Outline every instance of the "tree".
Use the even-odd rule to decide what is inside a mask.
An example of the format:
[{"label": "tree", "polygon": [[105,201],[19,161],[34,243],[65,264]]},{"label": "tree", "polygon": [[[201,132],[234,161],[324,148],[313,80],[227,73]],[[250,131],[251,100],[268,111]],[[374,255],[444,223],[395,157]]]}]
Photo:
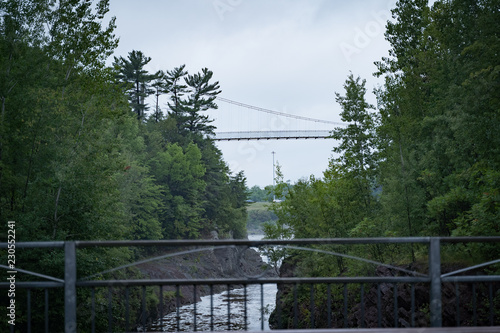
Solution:
[{"label": "tree", "polygon": [[228,199],[232,212],[232,217],[226,225],[222,225],[223,228],[231,231],[234,238],[238,239],[247,238],[247,233],[246,226],[248,217],[247,210],[247,202],[246,202],[248,195],[246,188],[246,179],[242,171],[233,176],[230,176],[228,187]]},{"label": "tree", "polygon": [[346,92],[346,96],[341,96],[340,93],[336,93],[336,101],[341,105],[342,111],[340,114],[342,121],[349,123],[346,128],[335,128],[332,132],[332,137],[340,142],[338,146],[333,148],[333,152],[341,155],[338,158],[333,160],[341,165],[346,174],[352,173],[355,178],[364,179],[368,181],[373,180],[376,165],[375,144],[375,126],[374,117],[369,111],[375,108],[365,101],[366,90],[365,86],[366,80],[361,81],[359,77],[354,79],[352,72],[346,81],[344,85]]},{"label": "tree", "polygon": [[[115,152],[119,142],[114,134],[115,125],[126,110],[122,93],[109,83],[111,78],[103,63],[116,41],[112,34],[114,19],[107,28],[101,29],[101,20],[106,11],[107,1],[100,1],[92,11],[89,1],[29,1],[4,1],[0,3],[2,15],[0,22],[0,101],[1,105],[0,134],[0,214],[2,221],[13,220],[17,222],[16,238],[25,241],[64,241],[78,239],[122,239],[127,235],[118,187],[114,175],[122,170],[121,159]],[[78,275],[84,276],[130,259],[130,252],[126,250],[92,249],[81,253]],[[63,254],[52,251],[35,251],[17,255],[24,269],[43,272],[53,276],[62,276]],[[53,305],[49,311],[49,322],[53,323],[52,330],[61,331],[59,309],[64,296],[55,291]],[[26,331],[23,305],[19,303],[19,330]],[[43,311],[41,304],[34,299],[32,306],[33,313]],[[32,326],[38,325],[38,317],[33,317]],[[22,278],[29,281],[29,275]]]},{"label": "tree", "polygon": [[185,65],[180,65],[182,66],[177,67],[172,70],[166,72],[165,78],[167,89],[170,94],[171,104],[169,101],[168,105],[170,110],[168,115],[175,120],[178,134],[182,133],[182,126],[185,121],[184,116],[185,111],[183,105],[183,97],[187,92],[187,85],[181,83],[183,78],[187,75],[187,71],[185,69]]},{"label": "tree", "polygon": [[394,21],[388,24],[386,36],[391,45],[391,57],[378,64],[380,74],[386,75],[385,90],[379,94],[381,121],[378,133],[383,142],[380,150],[384,158],[381,179],[383,186],[382,199],[392,221],[407,221],[407,228],[398,227],[402,234],[451,235],[457,227],[457,221],[461,221],[480,200],[478,184],[471,180],[470,175],[489,174],[498,168],[498,136],[492,135],[493,129],[499,126],[499,104],[494,92],[498,84],[498,56],[498,37],[495,32],[498,28],[498,1],[481,1],[454,0],[450,1],[437,1],[431,10],[425,1],[399,1],[393,12]]},{"label": "tree", "polygon": [[50,39],[47,45],[47,50],[50,55],[63,62],[66,70],[66,78],[68,78],[73,69],[84,69],[93,71],[102,69],[106,60],[117,46],[118,42],[113,33],[116,27],[114,16],[110,21],[106,29],[102,30],[101,23],[109,9],[109,0],[102,0],[98,1],[95,7],[95,14],[93,11],[92,2],[87,0],[76,0],[72,1],[59,1],[47,14]]},{"label": "tree", "polygon": [[161,74],[159,72],[154,75],[149,74],[144,68],[151,60],[151,58],[146,56],[140,51],[132,50],[129,54],[127,59],[120,57],[119,58],[115,57],[113,64],[117,73],[118,80],[123,83],[124,89],[128,93],[130,104],[133,110],[137,115],[137,120],[143,120],[145,112],[148,108],[147,104],[145,101],[146,98],[155,92],[155,91],[150,88],[150,82]]},{"label": "tree", "polygon": [[253,187],[249,189],[249,199],[255,202],[259,202],[272,201],[272,196],[268,195],[268,192],[261,188],[257,185],[254,185]]},{"label": "tree", "polygon": [[[106,1],[99,1],[94,12],[87,1],[62,2],[51,6],[45,1],[25,1],[3,1],[0,8],[4,14],[0,24],[1,65],[5,65],[0,86],[1,113],[0,144],[0,184],[2,191],[1,201],[10,202],[8,206],[2,205],[2,214],[25,213],[33,192],[40,183],[33,180],[45,178],[53,184],[46,184],[47,191],[56,185],[55,192],[45,196],[55,199],[51,205],[53,220],[58,221],[60,204],[64,198],[64,184],[70,175],[64,172],[79,162],[80,149],[92,136],[89,125],[114,116],[112,108],[99,109],[106,98],[114,99],[117,93],[105,83],[108,79],[106,71],[102,69],[104,59],[117,43],[113,35],[114,17],[106,28],[102,30],[101,21],[108,10]],[[56,173],[58,164],[65,166]],[[104,91],[110,96],[103,96]]]},{"label": "tree", "polygon": [[213,76],[213,72],[204,67],[201,73],[190,75],[185,79],[187,85],[191,88],[191,92],[186,103],[186,110],[187,114],[185,127],[192,133],[213,134],[214,126],[209,125],[213,120],[209,119],[209,117],[200,113],[209,109],[216,109],[219,107],[214,102],[217,96],[221,92],[219,89],[219,83],[217,82],[209,83]]},{"label": "tree", "polygon": [[[199,140],[205,134],[212,134],[215,127],[209,124],[213,121],[207,116],[202,114],[202,112],[211,109],[216,109],[218,105],[214,102],[220,91],[218,82],[211,83],[213,72],[205,68],[199,73],[191,75],[184,69],[185,64],[171,71],[167,71],[166,80],[166,84],[170,97],[171,102],[168,103],[170,110],[169,114],[176,122],[179,134],[184,136],[188,135],[191,139]],[[185,84],[181,84],[181,79],[183,79]]]},{"label": "tree", "polygon": [[163,208],[160,213],[160,219],[164,233],[163,237],[166,239],[185,238],[198,238],[204,225],[203,216],[203,207],[202,194],[206,185],[203,179],[206,171],[204,166],[201,161],[202,154],[198,147],[194,144],[190,144],[184,149],[175,143],[173,144],[168,144],[165,151],[160,151],[157,155],[151,162],[151,166],[152,172],[157,182],[161,187],[162,194]]},{"label": "tree", "polygon": [[[193,238],[218,225],[223,234],[245,237],[245,180],[242,174],[231,176],[220,152],[210,140],[202,138],[204,117],[193,121],[195,135],[182,137],[172,116],[162,118],[157,107],[155,122],[138,122],[135,118],[142,118],[147,107],[144,99],[149,93],[150,76],[144,68],[149,59],[138,51],[131,52],[128,59],[114,58],[121,80],[128,83],[128,94],[116,82],[116,70],[104,67],[104,61],[118,41],[113,34],[114,18],[107,27],[102,25],[108,2],[80,0],[58,1],[31,0],[21,1],[0,1],[0,162],[0,216],[3,221],[16,220],[16,237],[23,241],[49,241],[125,239]],[[214,105],[214,87],[208,70],[198,76],[192,76],[183,96],[178,86],[171,91],[184,109],[180,109],[182,134],[191,134],[187,128],[188,107],[196,108],[200,113]],[[145,253],[124,249],[89,249],[79,253],[78,275],[84,277],[136,259]],[[24,268],[56,276],[63,276],[63,254],[56,251],[30,251],[18,254]],[[55,290],[55,303],[49,309],[51,330],[62,331],[58,309],[64,298]],[[84,315],[90,301],[89,291],[80,290],[78,296]],[[42,313],[43,302],[33,297],[32,313]],[[19,308],[19,330],[26,330],[24,309]],[[158,77],[155,83],[157,94],[162,93],[165,81]],[[181,68],[176,85],[188,78]],[[102,330],[101,321],[96,319],[97,330]],[[38,325],[38,316],[32,318],[33,326]],[[102,297],[101,291],[96,291],[96,300]],[[117,310],[114,320],[123,315]],[[213,197],[211,190],[222,195]],[[130,100],[134,113],[130,112]],[[131,305],[135,301],[131,293]]]},{"label": "tree", "polygon": [[155,111],[152,116],[155,122],[159,122],[163,117],[163,114],[159,105],[159,96],[164,93],[168,93],[167,86],[165,80],[165,76],[166,74],[162,71],[161,70],[156,73],[152,87],[155,91],[156,103],[155,107]]},{"label": "tree", "polygon": [[247,222],[242,222],[242,216],[246,216],[246,207],[242,207],[242,201],[246,200],[246,188],[244,188],[245,179],[243,174],[239,174],[235,177],[231,176],[230,171],[222,156],[222,153],[210,139],[198,141],[197,145],[201,148],[202,153],[202,161],[206,169],[204,180],[206,184],[206,188],[202,195],[203,200],[204,216],[206,223],[206,228],[218,231],[221,237],[233,237],[242,238],[246,236],[245,223]]},{"label": "tree", "polygon": [[116,27],[114,16],[110,20],[107,27],[103,28],[102,21],[109,10],[109,0],[99,0],[93,8],[91,1],[85,0],[62,1],[26,0],[21,2],[14,0],[7,0],[0,2],[0,12],[4,13],[3,18],[0,22],[0,31],[9,39],[41,50],[51,57],[62,62],[66,81],[73,71],[87,70],[92,71],[101,70],[104,66],[104,62],[117,46],[118,41],[113,32]]},{"label": "tree", "polygon": [[377,156],[376,149],[375,125],[374,116],[369,111],[375,107],[366,102],[365,98],[366,90],[365,86],[366,80],[361,81],[359,77],[355,79],[351,72],[344,86],[347,95],[343,96],[336,92],[336,101],[342,106],[341,119],[345,122],[351,123],[345,128],[335,128],[332,132],[332,137],[339,141],[339,145],[333,149],[333,152],[340,154],[338,158],[333,158],[330,164],[330,168],[333,173],[340,173],[347,180],[353,183],[358,190],[357,194],[364,204],[362,208],[367,215],[373,208],[372,192],[376,181]]},{"label": "tree", "polygon": [[162,186],[156,182],[149,165],[153,153],[148,150],[154,150],[155,154],[161,149],[146,140],[148,136],[143,134],[145,125],[137,122],[131,114],[116,124],[116,134],[120,141],[117,147],[118,153],[122,158],[122,168],[113,176],[118,185],[120,201],[122,205],[123,217],[126,233],[126,239],[141,239],[150,240],[163,238],[162,225],[159,217],[164,207]]},{"label": "tree", "polygon": [[[387,215],[387,220],[392,221],[392,230],[402,235],[415,236],[421,232],[425,224],[426,199],[425,190],[418,180],[424,167],[421,162],[441,159],[445,145],[434,145],[436,135],[442,136],[439,141],[446,141],[447,131],[444,121],[431,121],[432,96],[433,74],[435,70],[432,65],[437,57],[435,45],[431,36],[430,19],[430,10],[426,1],[413,0],[411,1],[399,1],[396,8],[392,10],[394,20],[387,25],[386,39],[391,43],[390,58],[385,58],[377,64],[379,71],[377,75],[386,74],[385,91],[379,92],[378,97],[381,123],[377,131],[381,141],[379,147],[383,160],[380,182],[383,188],[381,201]],[[439,172],[435,162],[431,168],[437,171],[428,173],[440,177]],[[434,153],[436,157],[429,157]]]},{"label": "tree", "polygon": [[[33,164],[43,127],[48,118],[44,110],[29,112],[30,108],[25,109],[28,104],[37,105],[38,96],[45,100],[43,96],[50,95],[57,89],[64,96],[66,86],[70,84],[71,74],[87,73],[101,78],[105,59],[111,53],[117,42],[113,34],[115,18],[111,18],[107,27],[103,29],[101,22],[108,10],[108,0],[100,0],[93,11],[89,1],[66,1],[57,3],[38,0],[17,1],[8,0],[0,2],[0,10],[3,14],[0,20],[0,63],[5,70],[0,73],[0,102],[1,116],[0,137],[0,162],[5,165],[14,161],[2,161],[8,157],[7,146],[19,145],[18,156],[25,156],[27,175],[22,197],[26,197],[27,187],[32,175]],[[11,137],[10,131],[19,132],[27,125],[31,128],[25,134],[16,138]],[[12,208],[18,201],[15,190],[8,190],[11,195]],[[5,172],[9,169],[0,170],[0,187]],[[12,170],[25,170],[17,166]],[[17,158],[13,165],[19,164]]]}]

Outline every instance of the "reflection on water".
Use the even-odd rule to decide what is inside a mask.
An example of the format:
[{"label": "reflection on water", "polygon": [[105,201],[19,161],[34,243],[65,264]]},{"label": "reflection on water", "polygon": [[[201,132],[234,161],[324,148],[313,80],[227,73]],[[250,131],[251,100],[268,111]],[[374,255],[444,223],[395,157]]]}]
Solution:
[{"label": "reflection on water", "polygon": [[[213,321],[213,329],[217,331],[226,330],[245,330],[245,297],[244,288],[230,290],[229,297],[227,291],[220,294],[213,295],[213,318],[211,315],[211,295],[202,297],[200,302],[196,303],[196,318],[194,315],[195,304],[186,305],[179,308],[179,331],[191,331],[195,330],[203,331],[207,331],[211,330],[211,324]],[[247,318],[247,330],[269,330],[268,319],[270,313],[274,307],[277,289],[276,285],[265,284],[267,285],[251,285],[247,286],[247,300],[246,304]],[[163,317],[163,327],[159,327],[159,322],[150,329],[157,331],[177,331],[177,313],[173,312]],[[263,301],[261,304],[261,294]]]}]

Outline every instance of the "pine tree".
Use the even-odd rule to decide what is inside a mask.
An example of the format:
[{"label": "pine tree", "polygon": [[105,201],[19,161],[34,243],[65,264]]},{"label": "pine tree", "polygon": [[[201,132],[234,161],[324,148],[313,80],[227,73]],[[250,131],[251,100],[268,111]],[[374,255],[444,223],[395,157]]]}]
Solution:
[{"label": "pine tree", "polygon": [[170,95],[170,102],[168,104],[170,110],[168,113],[171,118],[175,121],[177,129],[178,134],[182,134],[183,125],[185,121],[185,109],[184,104],[185,104],[183,96],[188,92],[187,85],[183,84],[182,82],[185,77],[188,73],[185,69],[185,65],[181,65],[180,67],[177,67],[167,72],[165,77],[167,90]]},{"label": "pine tree", "polygon": [[159,96],[165,93],[168,93],[167,85],[165,81],[165,76],[166,74],[162,71],[161,70],[157,72],[155,76],[154,81],[151,85],[155,92],[156,103],[155,107],[155,111],[152,116],[155,122],[159,122],[163,117],[163,114],[160,107],[159,102]]},{"label": "pine tree", "polygon": [[218,105],[214,102],[217,96],[221,92],[220,89],[219,82],[210,82],[213,76],[213,72],[204,67],[201,73],[190,75],[184,80],[191,89],[190,93],[186,102],[186,112],[187,114],[185,128],[192,133],[209,134],[213,134],[214,126],[209,124],[213,121],[207,115],[203,115],[202,112],[211,109],[218,109]]},{"label": "pine tree", "polygon": [[132,50],[129,54],[127,59],[120,57],[119,58],[115,57],[113,64],[117,73],[117,78],[123,85],[125,90],[128,94],[131,107],[136,114],[138,120],[143,120],[145,112],[148,110],[148,105],[144,100],[155,92],[151,87],[151,81],[155,79],[159,74],[151,75],[143,68],[151,61],[151,57],[147,57],[140,51]]}]

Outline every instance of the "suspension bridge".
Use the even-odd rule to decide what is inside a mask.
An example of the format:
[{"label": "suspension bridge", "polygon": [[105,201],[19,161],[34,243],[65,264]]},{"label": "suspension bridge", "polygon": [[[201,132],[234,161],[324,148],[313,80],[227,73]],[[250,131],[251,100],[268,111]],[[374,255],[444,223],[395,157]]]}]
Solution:
[{"label": "suspension bridge", "polygon": [[263,108],[238,102],[221,97],[217,97],[216,102],[223,102],[218,104],[218,109],[209,111],[209,117],[214,120],[213,124],[217,129],[213,138],[214,141],[268,140],[326,139],[331,138],[331,131],[336,127],[348,125],[344,123],[301,116],[288,113]]}]

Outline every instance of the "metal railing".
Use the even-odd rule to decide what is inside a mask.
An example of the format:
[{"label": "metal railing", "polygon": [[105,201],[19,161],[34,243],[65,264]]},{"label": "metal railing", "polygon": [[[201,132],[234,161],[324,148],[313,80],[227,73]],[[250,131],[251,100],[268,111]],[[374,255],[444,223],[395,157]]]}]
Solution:
[{"label": "metal railing", "polygon": [[[394,326],[399,327],[398,313],[399,309],[397,291],[398,285],[411,285],[411,319],[410,326],[414,328],[415,298],[415,285],[426,285],[429,291],[428,306],[430,327],[441,327],[443,323],[442,287],[444,283],[465,283],[472,284],[473,291],[472,310],[474,314],[473,326],[477,325],[477,306],[479,302],[476,289],[476,283],[485,283],[487,287],[487,310],[481,310],[484,316],[489,317],[489,326],[497,326],[499,309],[495,307],[494,301],[499,295],[498,285],[500,281],[500,275],[465,275],[469,271],[499,263],[500,259],[442,275],[441,248],[443,243],[500,243],[500,237],[460,237],[450,238],[428,237],[415,237],[411,238],[369,238],[323,239],[263,240],[258,241],[244,240],[173,240],[151,241],[84,241],[16,243],[16,249],[41,248],[58,248],[64,250],[64,280],[37,273],[30,272],[17,268],[17,272],[30,274],[50,281],[41,281],[27,282],[17,281],[15,287],[19,289],[27,289],[27,321],[26,325],[28,332],[32,332],[31,291],[40,289],[44,291],[45,308],[44,315],[44,328],[37,327],[36,331],[49,332],[49,288],[64,288],[64,332],[76,332],[78,316],[77,309],[77,288],[91,289],[91,326],[87,330],[95,332],[95,316],[96,288],[109,288],[108,321],[108,330],[113,332],[112,303],[111,288],[125,288],[128,298],[128,288],[142,287],[141,312],[142,329],[146,329],[146,287],[154,286],[159,288],[160,304],[159,321],[164,320],[163,297],[164,287],[169,286],[176,289],[177,309],[179,305],[179,289],[183,286],[193,286],[196,295],[197,286],[208,286],[212,296],[214,286],[241,286],[245,287],[245,318],[244,329],[246,329],[246,288],[250,285],[276,284],[281,288],[288,285],[293,298],[293,327],[297,328],[298,309],[297,292],[299,286],[311,285],[310,304],[310,326],[314,329],[315,295],[314,286],[321,285],[326,286],[328,327],[332,327],[332,304],[331,285],[343,288],[343,297],[342,314],[344,315],[343,326],[348,327],[347,318],[348,307],[347,285],[360,285],[359,305],[362,320],[360,327],[364,326],[365,307],[364,303],[366,298],[365,285],[376,285],[377,320],[379,328],[381,324],[381,286],[393,285],[394,291]],[[77,275],[77,249],[101,247],[159,247],[201,249],[224,247],[250,248],[269,247],[279,247],[294,250],[307,250],[343,256],[352,259],[358,259],[376,265],[386,265],[373,261],[318,249],[319,245],[374,245],[377,244],[419,244],[428,245],[428,274],[406,272],[406,276],[324,277],[313,278],[307,277],[260,277],[209,279],[109,279],[80,280]],[[130,306],[126,297],[125,331],[129,331],[130,327],[134,326],[130,317]],[[281,315],[283,303],[279,300],[276,307],[278,328],[282,328]],[[459,307],[460,297],[457,286],[455,298],[457,305],[457,327],[461,324]],[[9,282],[0,282],[0,289],[9,289]],[[228,319],[229,323],[231,309],[228,301]],[[0,243],[0,248],[7,248],[8,243]],[[0,265],[8,271],[8,266]],[[308,246],[316,246],[316,248],[305,248]],[[193,330],[197,329],[195,320]],[[177,330],[179,325],[177,315]],[[262,315],[265,309],[261,308]],[[138,262],[128,266],[142,263]]]}]

